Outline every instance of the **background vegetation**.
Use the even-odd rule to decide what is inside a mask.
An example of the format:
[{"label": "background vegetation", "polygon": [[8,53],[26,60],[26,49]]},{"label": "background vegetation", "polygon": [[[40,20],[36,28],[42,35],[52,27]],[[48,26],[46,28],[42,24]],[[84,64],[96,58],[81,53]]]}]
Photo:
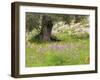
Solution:
[{"label": "background vegetation", "polygon": [[[43,66],[51,66],[66,65],[70,65],[85,64],[89,64],[89,20],[89,16],[83,15],[79,15],[61,14],[49,14],[31,13],[27,12],[26,15],[26,67]],[[52,21],[53,27],[51,31],[51,34],[52,38],[57,39],[54,41],[43,41],[42,39],[38,38],[37,39],[37,35],[39,35],[41,33],[43,17],[45,15],[49,16]]]}]

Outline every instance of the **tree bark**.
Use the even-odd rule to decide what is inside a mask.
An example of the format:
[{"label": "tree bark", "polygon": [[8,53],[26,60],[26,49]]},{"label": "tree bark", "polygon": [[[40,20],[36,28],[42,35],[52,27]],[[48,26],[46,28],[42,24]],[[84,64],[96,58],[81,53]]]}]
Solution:
[{"label": "tree bark", "polygon": [[42,23],[41,36],[43,37],[41,37],[43,41],[51,41],[51,36],[52,32],[53,24],[51,17],[47,15],[43,15],[42,18]]}]

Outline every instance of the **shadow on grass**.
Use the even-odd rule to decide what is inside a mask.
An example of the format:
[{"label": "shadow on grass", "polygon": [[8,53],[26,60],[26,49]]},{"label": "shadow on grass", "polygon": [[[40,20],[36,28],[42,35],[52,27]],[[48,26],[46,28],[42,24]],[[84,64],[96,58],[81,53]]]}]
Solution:
[{"label": "shadow on grass", "polygon": [[41,39],[37,34],[36,36],[34,36],[28,40],[30,43],[37,43],[38,44],[50,42],[58,42],[63,41],[59,39],[55,36],[51,36],[50,41],[43,41],[42,37]]}]

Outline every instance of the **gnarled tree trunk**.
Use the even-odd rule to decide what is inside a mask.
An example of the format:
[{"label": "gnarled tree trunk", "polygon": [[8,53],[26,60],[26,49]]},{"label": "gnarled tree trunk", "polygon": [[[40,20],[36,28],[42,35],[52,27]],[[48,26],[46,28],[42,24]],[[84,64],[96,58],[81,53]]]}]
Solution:
[{"label": "gnarled tree trunk", "polygon": [[43,15],[42,18],[42,26],[41,33],[41,37],[43,41],[51,41],[51,36],[52,32],[53,24],[51,17],[47,15]]}]

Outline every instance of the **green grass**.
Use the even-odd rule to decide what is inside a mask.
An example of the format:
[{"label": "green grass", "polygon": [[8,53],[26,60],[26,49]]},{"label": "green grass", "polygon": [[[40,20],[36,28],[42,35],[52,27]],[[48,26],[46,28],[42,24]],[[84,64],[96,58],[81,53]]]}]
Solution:
[{"label": "green grass", "polygon": [[72,35],[68,35],[65,33],[60,34],[59,32],[59,34],[55,34],[55,36],[56,36],[60,39],[62,40],[59,42],[50,42],[42,43],[38,44],[34,42],[32,43],[31,44],[28,40],[27,44],[28,43],[26,46],[26,67],[44,66],[52,66],[67,65],[76,65],[85,64],[89,64],[89,37],[87,36],[88,37],[78,36]]}]

